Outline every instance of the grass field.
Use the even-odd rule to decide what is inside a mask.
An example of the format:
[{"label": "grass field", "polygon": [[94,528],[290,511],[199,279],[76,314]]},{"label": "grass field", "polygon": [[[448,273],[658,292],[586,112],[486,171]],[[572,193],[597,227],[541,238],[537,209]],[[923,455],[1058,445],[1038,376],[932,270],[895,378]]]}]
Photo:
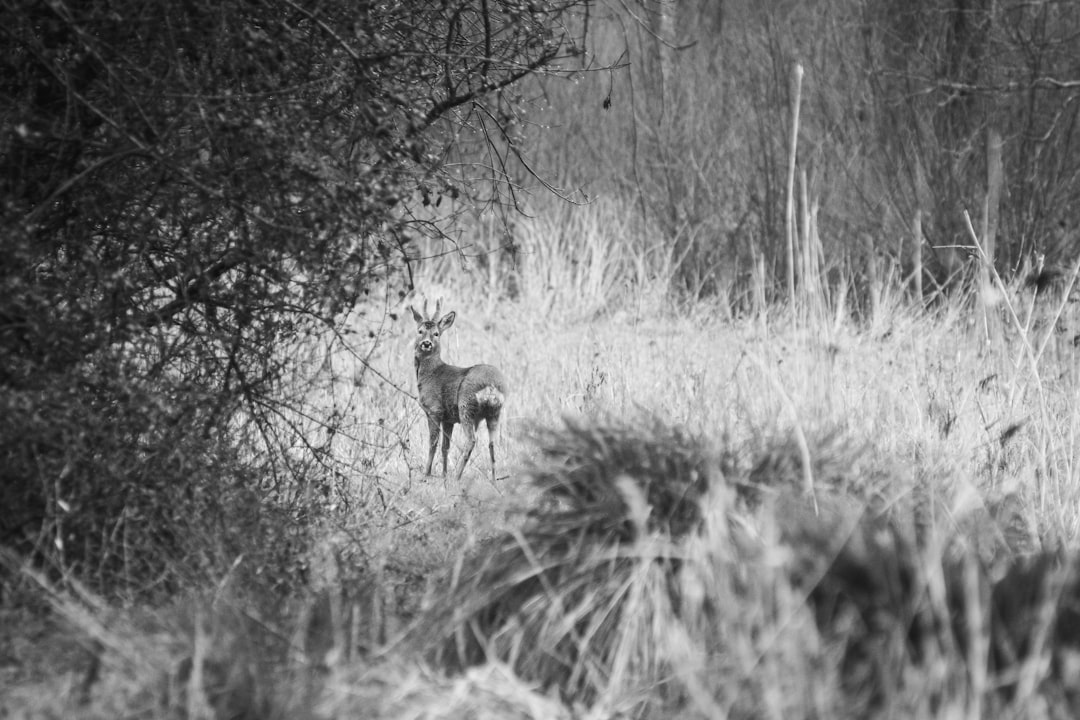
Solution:
[{"label": "grass field", "polygon": [[491,295],[491,274],[426,267],[418,289],[459,314],[444,340],[443,358],[461,366],[484,361],[501,367],[511,383],[493,484],[488,474],[484,432],[461,484],[424,476],[426,423],[414,396],[411,316],[397,298],[355,320],[352,334],[311,351],[309,404],[336,408],[346,421],[331,439],[345,484],[304,571],[308,590],[275,620],[259,616],[227,577],[158,608],[108,606],[92,596],[53,595],[56,612],[49,620],[13,613],[4,619],[1,717],[370,717],[374,718],[841,717],[1069,717],[1079,709],[1080,618],[1072,571],[1080,520],[1080,371],[1066,312],[1051,297],[1032,306],[1027,291],[1010,289],[1016,320],[1002,303],[991,308],[989,328],[970,297],[950,298],[923,312],[895,298],[873,322],[842,309],[795,322],[786,307],[737,318],[718,302],[674,303],[647,278],[649,262],[599,244],[583,268],[535,260],[514,299]]}]

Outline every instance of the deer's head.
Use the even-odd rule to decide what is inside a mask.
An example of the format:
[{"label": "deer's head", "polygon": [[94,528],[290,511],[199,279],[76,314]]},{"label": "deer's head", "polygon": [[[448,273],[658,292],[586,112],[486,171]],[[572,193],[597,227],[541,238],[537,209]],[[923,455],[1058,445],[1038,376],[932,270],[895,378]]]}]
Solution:
[{"label": "deer's head", "polygon": [[440,334],[452,326],[457,314],[452,311],[440,318],[441,300],[437,302],[434,314],[429,317],[425,317],[427,310],[427,302],[425,302],[423,315],[414,308],[410,308],[417,324],[417,335],[414,353],[417,359],[433,356],[438,357],[440,353]]}]

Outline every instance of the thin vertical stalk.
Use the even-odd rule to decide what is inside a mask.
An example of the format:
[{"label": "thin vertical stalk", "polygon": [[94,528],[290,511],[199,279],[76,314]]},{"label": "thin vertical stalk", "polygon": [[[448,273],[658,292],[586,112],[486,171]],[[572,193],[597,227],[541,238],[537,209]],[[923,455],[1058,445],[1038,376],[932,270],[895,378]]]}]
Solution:
[{"label": "thin vertical stalk", "polygon": [[913,269],[914,293],[916,302],[920,308],[923,307],[923,264],[922,251],[923,243],[922,220],[922,213],[921,209],[917,209],[914,216],[912,233],[913,235]]},{"label": "thin vertical stalk", "polygon": [[787,245],[787,286],[789,301],[794,309],[796,300],[795,291],[795,252],[796,232],[794,215],[795,205],[794,189],[801,94],[803,71],[801,64],[796,63],[793,69],[794,92],[792,106],[792,118],[789,149],[787,185],[786,223]]}]

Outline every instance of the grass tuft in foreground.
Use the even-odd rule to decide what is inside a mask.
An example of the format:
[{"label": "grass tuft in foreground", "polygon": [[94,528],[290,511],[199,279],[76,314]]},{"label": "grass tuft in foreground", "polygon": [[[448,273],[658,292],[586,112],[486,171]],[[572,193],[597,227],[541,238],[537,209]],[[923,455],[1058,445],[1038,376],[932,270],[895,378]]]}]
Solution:
[{"label": "grass tuft in foreground", "polygon": [[[544,496],[520,528],[482,543],[449,575],[411,637],[435,664],[457,669],[493,661],[507,664],[523,680],[559,690],[564,701],[646,717],[678,712],[684,716],[789,717],[941,716],[952,713],[1029,713],[1036,706],[1053,716],[1080,711],[1080,604],[1075,558],[1046,553],[1021,554],[1002,541],[989,552],[967,536],[1004,533],[991,513],[962,524],[940,511],[946,501],[927,486],[892,488],[894,501],[887,501],[888,478],[911,483],[884,458],[866,461],[855,444],[835,441],[816,445],[804,473],[806,443],[776,441],[747,448],[720,448],[652,420],[590,424],[568,421],[562,430],[540,433],[541,459],[529,474]],[[838,470],[856,459],[873,481],[861,483]]]}]

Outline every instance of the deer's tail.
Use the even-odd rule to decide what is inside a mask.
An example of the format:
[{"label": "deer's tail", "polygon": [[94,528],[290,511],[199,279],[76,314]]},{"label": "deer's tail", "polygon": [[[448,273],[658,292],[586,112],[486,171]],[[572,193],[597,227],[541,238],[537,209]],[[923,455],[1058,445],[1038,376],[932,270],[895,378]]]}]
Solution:
[{"label": "deer's tail", "polygon": [[494,410],[502,407],[505,401],[505,394],[494,385],[487,385],[476,392],[475,397],[478,405]]}]

